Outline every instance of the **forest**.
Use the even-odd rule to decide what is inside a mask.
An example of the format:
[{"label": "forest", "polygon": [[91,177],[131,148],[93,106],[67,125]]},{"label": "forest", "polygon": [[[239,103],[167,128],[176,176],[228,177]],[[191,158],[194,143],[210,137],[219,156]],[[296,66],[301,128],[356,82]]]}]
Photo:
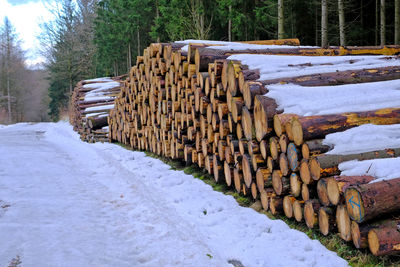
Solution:
[{"label": "forest", "polygon": [[[67,107],[69,97],[76,83],[80,80],[94,77],[123,75],[135,62],[136,56],[141,54],[143,49],[153,42],[167,42],[188,39],[199,39],[233,41],[262,40],[284,38],[299,38],[301,45],[322,46],[367,46],[399,44],[399,15],[399,0],[75,0],[62,0],[52,9],[55,19],[42,25],[42,51],[47,60],[43,70],[34,72],[23,67],[10,65],[23,62],[23,55],[18,48],[18,42],[6,34],[12,32],[12,26],[5,21],[1,29],[0,72],[0,115],[11,121],[32,120],[58,120]],[[38,118],[30,118],[24,110],[29,105],[22,103],[29,95],[26,91],[31,92],[33,87],[23,83],[25,79],[34,79],[34,75],[45,75],[48,86],[48,94],[39,93],[41,106]],[[22,71],[33,75],[23,75],[17,71]]]}]

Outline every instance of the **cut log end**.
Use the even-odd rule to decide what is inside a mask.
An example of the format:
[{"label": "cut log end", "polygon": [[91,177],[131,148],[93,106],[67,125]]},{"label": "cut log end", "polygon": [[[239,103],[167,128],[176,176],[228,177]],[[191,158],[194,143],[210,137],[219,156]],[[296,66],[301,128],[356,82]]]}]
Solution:
[{"label": "cut log end", "polygon": [[296,119],[294,119],[291,124],[292,128],[291,126],[293,138],[294,143],[298,146],[302,145],[303,141],[303,129],[301,123]]},{"label": "cut log end", "polygon": [[293,213],[294,217],[297,222],[301,222],[303,219],[303,211],[304,201],[302,201],[296,200],[293,204]]},{"label": "cut log end", "polygon": [[359,223],[363,221],[365,216],[365,211],[363,201],[360,194],[357,189],[353,188],[350,188],[346,190],[345,197],[348,215],[349,215],[351,219]]},{"label": "cut log end", "polygon": [[352,236],[351,235],[351,224],[349,216],[345,206],[343,205],[338,205],[336,211],[336,221],[339,234],[339,235],[343,240],[347,241],[351,241]]}]

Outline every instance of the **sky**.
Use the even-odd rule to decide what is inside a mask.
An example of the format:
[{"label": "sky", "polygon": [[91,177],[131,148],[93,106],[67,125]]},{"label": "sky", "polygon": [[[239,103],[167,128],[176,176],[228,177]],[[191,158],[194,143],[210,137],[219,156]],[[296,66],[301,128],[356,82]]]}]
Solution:
[{"label": "sky", "polygon": [[26,51],[27,61],[26,60],[27,65],[34,65],[43,62],[45,59],[39,54],[40,43],[38,38],[41,32],[40,23],[51,20],[53,18],[52,13],[48,11],[47,6],[49,6],[53,0],[0,0],[0,25],[2,25],[4,21],[4,17],[7,16],[14,27],[21,43],[22,48]]}]

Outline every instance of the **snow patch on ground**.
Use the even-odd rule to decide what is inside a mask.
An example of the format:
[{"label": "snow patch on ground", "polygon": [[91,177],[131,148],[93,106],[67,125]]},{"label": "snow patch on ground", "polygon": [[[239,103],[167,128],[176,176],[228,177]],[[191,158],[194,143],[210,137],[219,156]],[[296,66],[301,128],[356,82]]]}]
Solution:
[{"label": "snow patch on ground", "polygon": [[241,64],[248,65],[250,69],[260,69],[260,80],[264,80],[280,78],[294,77],[322,73],[326,73],[340,71],[364,69],[392,66],[396,66],[400,65],[400,59],[394,56],[390,57],[386,56],[342,56],[338,57],[322,56],[296,56],[274,55],[239,54],[228,57],[228,59],[241,61]]},{"label": "snow patch on ground", "polygon": [[400,148],[400,124],[388,125],[380,125],[367,124],[356,127],[346,130],[347,131],[328,134],[322,143],[334,147],[326,154],[335,154],[344,155],[353,154],[386,149]]},{"label": "snow patch on ground", "polygon": [[268,85],[269,92],[265,95],[276,100],[279,109],[283,109],[285,113],[292,113],[304,116],[323,115],[350,112],[359,112],[400,106],[400,80],[387,81],[345,85],[331,86],[319,86],[309,87],[290,84],[279,85],[281,84]]},{"label": "snow patch on ground", "polygon": [[0,231],[5,242],[0,242],[0,265],[5,266],[18,254],[25,266],[169,266],[232,266],[227,261],[236,260],[247,266],[347,266],[346,262],[315,240],[310,240],[304,233],[291,229],[283,221],[270,219],[248,208],[240,207],[233,198],[214,191],[210,186],[180,171],[174,171],[167,165],[140,152],[133,152],[112,144],[89,144],[81,142],[70,126],[64,123],[20,124],[0,130],[0,179],[1,199],[13,204],[0,220]]}]

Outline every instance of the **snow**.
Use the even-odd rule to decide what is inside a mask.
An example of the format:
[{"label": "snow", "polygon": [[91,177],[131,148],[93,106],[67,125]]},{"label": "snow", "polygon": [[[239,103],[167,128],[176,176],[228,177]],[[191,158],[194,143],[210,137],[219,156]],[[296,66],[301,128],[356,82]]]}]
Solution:
[{"label": "snow", "polygon": [[[120,86],[120,84],[119,82],[111,81],[113,82],[96,83],[92,83],[83,85],[83,88],[86,88],[93,89],[98,92],[98,91],[102,91],[112,89],[112,88]],[[91,92],[93,92],[92,90]]]},{"label": "snow", "polygon": [[97,78],[86,80],[83,81],[85,82],[113,82],[113,80],[109,77],[99,77],[101,78]]},{"label": "snow", "polygon": [[108,100],[112,100],[116,98],[113,96],[106,95],[99,93],[100,94],[93,95],[89,95],[89,97],[86,93],[84,100],[87,101],[91,101]]},{"label": "snow", "polygon": [[[355,70],[369,68],[373,68],[393,66],[400,66],[400,59],[395,57],[381,56],[297,56],[274,55],[239,54],[228,57],[228,59],[241,61],[243,65],[248,65],[250,69],[260,69],[260,80],[265,80],[279,78],[294,77],[313,74],[334,72],[338,71]],[[311,66],[301,65],[302,64],[312,64]]]},{"label": "snow", "polygon": [[100,106],[90,107],[85,109],[85,112],[93,111],[104,110],[108,109],[112,109],[114,108],[114,104],[110,104],[108,105],[104,105]]},{"label": "snow", "polygon": [[105,117],[109,115],[109,113],[107,112],[95,112],[91,113],[86,114],[85,118],[86,116],[86,118],[93,117]]},{"label": "snow", "polygon": [[283,221],[270,219],[248,208],[240,207],[232,197],[215,191],[207,184],[180,171],[174,171],[167,165],[140,152],[133,152],[112,144],[84,144],[66,122],[59,123],[20,124],[0,129],[0,200],[10,205],[0,213],[0,231],[4,242],[0,242],[0,266],[7,266],[18,254],[24,266],[229,266],[228,260],[238,260],[245,266],[348,266],[346,262],[315,240],[310,240],[305,234],[289,228]]},{"label": "snow", "polygon": [[233,50],[231,51],[240,50],[263,49],[277,49],[294,48],[292,47],[301,48],[315,48],[317,47],[309,46],[300,46],[278,45],[265,45],[249,44],[237,42],[218,41],[206,40],[196,40],[188,39],[190,40],[178,41],[174,42],[177,43],[188,44],[181,48],[182,51],[188,51],[189,44],[209,44],[213,46],[211,46],[207,47],[211,49],[224,50]]},{"label": "snow", "polygon": [[324,138],[323,144],[333,147],[334,148],[326,153],[331,154],[344,155],[353,154],[386,149],[400,148],[400,124],[388,125],[380,125],[367,124],[356,127],[346,130],[346,131],[329,134]]},{"label": "snow", "polygon": [[348,112],[357,112],[381,109],[383,108],[400,107],[400,80],[388,81],[330,86],[317,86],[309,87],[290,84],[280,84],[268,85],[269,92],[265,95],[275,99],[279,109],[283,109],[285,113],[292,113],[304,116],[322,115],[333,114]]},{"label": "snow", "polygon": [[378,182],[384,180],[388,180],[396,178],[400,178],[400,157],[395,158],[377,159],[370,160],[360,161],[355,160],[353,161],[349,161],[339,164],[339,168],[341,171],[341,175],[349,176],[358,175],[369,175],[374,177],[378,179],[371,181],[374,182]]}]

